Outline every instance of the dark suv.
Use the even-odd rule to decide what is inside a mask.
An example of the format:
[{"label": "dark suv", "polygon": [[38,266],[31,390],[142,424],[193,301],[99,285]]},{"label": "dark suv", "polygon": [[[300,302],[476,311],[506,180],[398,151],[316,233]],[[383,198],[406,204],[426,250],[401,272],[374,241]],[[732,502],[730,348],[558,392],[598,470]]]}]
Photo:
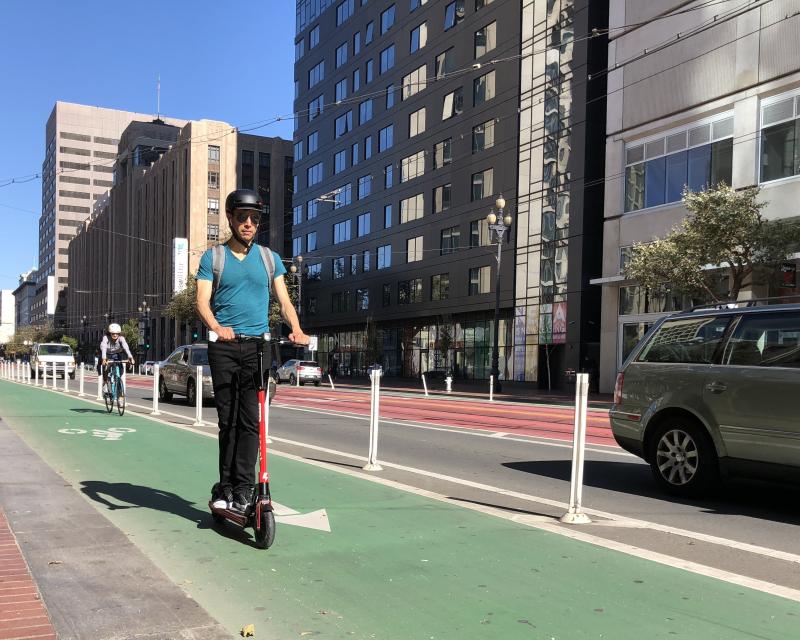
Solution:
[{"label": "dark suv", "polygon": [[672,494],[687,496],[703,495],[725,475],[743,475],[800,481],[800,415],[795,394],[800,395],[800,304],[738,308],[734,304],[715,309],[703,309],[671,315],[656,323],[629,356],[617,378],[611,420],[613,434],[620,446],[649,462],[657,483]]}]

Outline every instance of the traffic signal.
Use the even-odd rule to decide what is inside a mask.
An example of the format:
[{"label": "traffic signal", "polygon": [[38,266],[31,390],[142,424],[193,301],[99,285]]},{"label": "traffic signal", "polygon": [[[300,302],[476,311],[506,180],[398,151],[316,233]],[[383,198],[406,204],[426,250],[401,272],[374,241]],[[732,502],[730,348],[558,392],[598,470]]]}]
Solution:
[{"label": "traffic signal", "polygon": [[197,341],[199,336],[198,331],[197,329],[193,329],[192,332],[192,342]]}]

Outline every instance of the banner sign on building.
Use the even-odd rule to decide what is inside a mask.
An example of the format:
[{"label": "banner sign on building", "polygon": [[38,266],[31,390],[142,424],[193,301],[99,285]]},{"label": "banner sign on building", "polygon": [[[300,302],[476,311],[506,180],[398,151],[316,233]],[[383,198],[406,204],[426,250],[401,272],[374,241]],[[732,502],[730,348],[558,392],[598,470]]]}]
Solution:
[{"label": "banner sign on building", "polygon": [[57,293],[56,288],[55,276],[47,276],[47,296],[46,311],[48,315],[54,315],[56,307],[56,297]]},{"label": "banner sign on building", "polygon": [[790,288],[792,289],[796,288],[796,271],[797,265],[792,262],[786,262],[781,265],[781,288]]},{"label": "banner sign on building", "polygon": [[181,293],[186,287],[188,272],[188,239],[184,238],[173,238],[173,293]]}]

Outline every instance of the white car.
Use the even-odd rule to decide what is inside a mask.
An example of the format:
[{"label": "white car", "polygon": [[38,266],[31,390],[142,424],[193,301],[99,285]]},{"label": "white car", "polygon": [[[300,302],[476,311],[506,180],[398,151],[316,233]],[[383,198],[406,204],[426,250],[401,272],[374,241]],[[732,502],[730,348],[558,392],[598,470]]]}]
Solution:
[{"label": "white car", "polygon": [[295,385],[299,379],[299,384],[302,385],[308,382],[312,382],[319,387],[322,377],[322,371],[318,363],[314,361],[307,361],[295,359],[290,359],[277,369],[276,375],[278,383],[284,381],[288,381],[291,385]]},{"label": "white car", "polygon": [[31,375],[33,378],[35,369],[38,369],[38,376],[41,380],[45,372],[49,379],[52,375],[54,363],[55,364],[56,376],[64,378],[65,366],[68,374],[71,379],[75,378],[76,365],[74,355],[72,349],[69,345],[61,343],[40,343],[33,346],[31,357]]}]

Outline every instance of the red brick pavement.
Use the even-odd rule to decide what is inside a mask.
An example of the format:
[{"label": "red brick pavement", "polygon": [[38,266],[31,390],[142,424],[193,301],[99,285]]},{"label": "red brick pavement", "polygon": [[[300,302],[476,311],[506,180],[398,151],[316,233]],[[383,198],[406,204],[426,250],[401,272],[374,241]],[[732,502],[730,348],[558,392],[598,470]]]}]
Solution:
[{"label": "red brick pavement", "polygon": [[0,510],[0,640],[56,640],[57,636],[54,630],[44,605],[14,536],[1,508]]}]

